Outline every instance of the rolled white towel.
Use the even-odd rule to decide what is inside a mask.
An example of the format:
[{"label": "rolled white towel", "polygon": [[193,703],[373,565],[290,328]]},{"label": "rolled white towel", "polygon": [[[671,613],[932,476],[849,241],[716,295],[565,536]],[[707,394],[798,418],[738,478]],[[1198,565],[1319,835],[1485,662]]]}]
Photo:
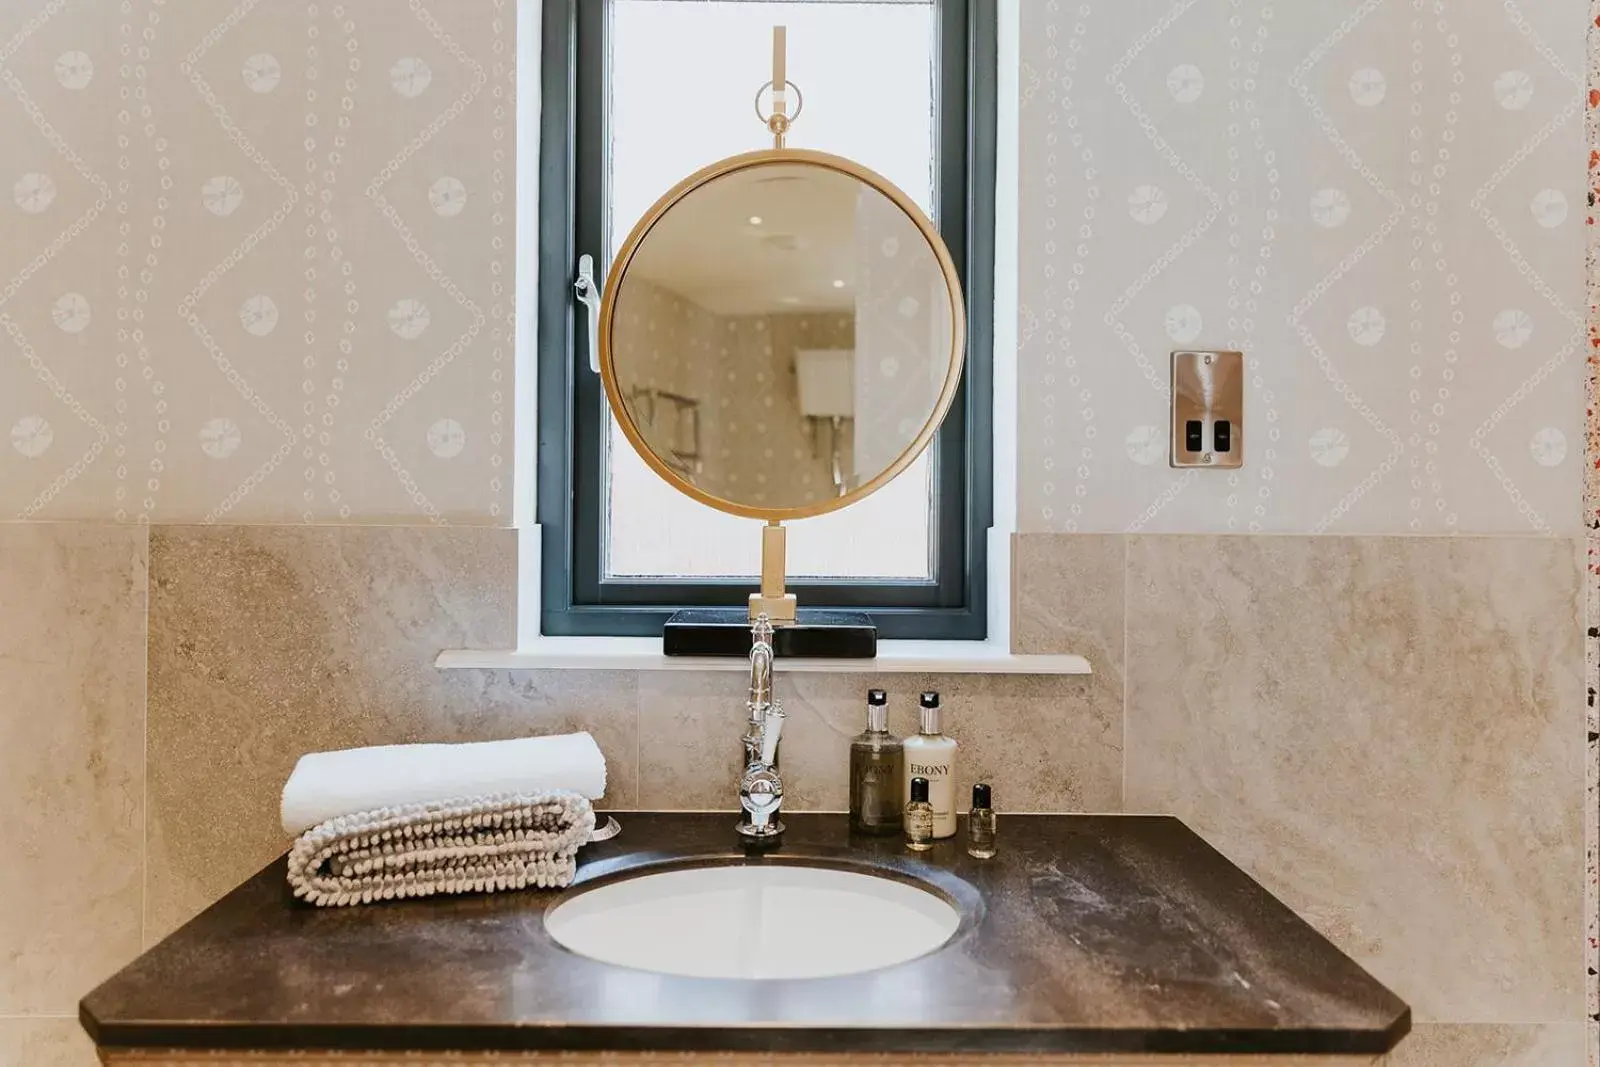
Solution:
[{"label": "rolled white towel", "polygon": [[303,755],[282,791],[281,821],[286,834],[297,835],[327,820],[354,813],[468,797],[570,791],[593,800],[605,795],[606,765],[598,746],[588,732],[478,743],[381,746]]}]

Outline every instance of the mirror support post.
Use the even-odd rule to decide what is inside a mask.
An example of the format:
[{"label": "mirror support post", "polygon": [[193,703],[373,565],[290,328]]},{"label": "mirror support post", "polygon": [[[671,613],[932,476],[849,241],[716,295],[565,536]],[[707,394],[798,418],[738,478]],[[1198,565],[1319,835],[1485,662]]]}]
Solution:
[{"label": "mirror support post", "polygon": [[749,617],[753,620],[765,613],[775,626],[796,622],[796,596],[785,593],[786,551],[786,530],[779,521],[771,521],[763,528],[762,543],[761,592],[749,597]]}]

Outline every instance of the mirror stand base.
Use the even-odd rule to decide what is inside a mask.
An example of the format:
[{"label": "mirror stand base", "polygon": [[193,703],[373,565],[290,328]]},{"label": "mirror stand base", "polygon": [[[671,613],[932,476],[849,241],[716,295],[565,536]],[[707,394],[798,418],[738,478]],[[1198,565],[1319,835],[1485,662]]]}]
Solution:
[{"label": "mirror stand base", "polygon": [[746,617],[747,624],[753,624],[760,614],[765,614],[773,625],[778,626],[793,624],[797,619],[797,597],[793,594],[768,595],[764,593],[750,595],[749,607]]},{"label": "mirror stand base", "polygon": [[[775,627],[773,642],[776,658],[869,659],[876,657],[877,631],[868,613],[817,609],[800,609],[795,623]],[[680,610],[667,619],[663,631],[663,653],[668,656],[689,656],[748,657],[751,647],[751,631],[747,611],[738,608]]]}]

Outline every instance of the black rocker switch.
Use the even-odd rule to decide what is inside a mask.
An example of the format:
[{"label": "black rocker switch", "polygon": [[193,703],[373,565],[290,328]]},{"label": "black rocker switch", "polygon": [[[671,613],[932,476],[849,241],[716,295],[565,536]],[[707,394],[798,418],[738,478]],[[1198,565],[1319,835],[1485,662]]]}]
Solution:
[{"label": "black rocker switch", "polygon": [[1197,453],[1203,451],[1203,425],[1201,420],[1187,420],[1185,427],[1185,447],[1187,451]]},{"label": "black rocker switch", "polygon": [[1231,451],[1231,422],[1227,420],[1218,420],[1214,422],[1213,430],[1214,450],[1219,453],[1227,453]]}]

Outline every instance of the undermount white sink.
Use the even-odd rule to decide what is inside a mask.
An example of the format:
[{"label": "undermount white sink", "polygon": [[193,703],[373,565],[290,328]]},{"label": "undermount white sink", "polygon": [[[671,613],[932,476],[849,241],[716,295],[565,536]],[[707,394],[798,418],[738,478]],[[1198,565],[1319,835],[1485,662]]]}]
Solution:
[{"label": "undermount white sink", "polygon": [[678,976],[751,979],[821,978],[864,972],[911,960],[945,945],[957,931],[961,913],[943,897],[898,880],[833,868],[765,864],[750,866],[707,866],[630,877],[582,891],[546,913],[545,926],[554,940],[574,953],[608,963]]}]

